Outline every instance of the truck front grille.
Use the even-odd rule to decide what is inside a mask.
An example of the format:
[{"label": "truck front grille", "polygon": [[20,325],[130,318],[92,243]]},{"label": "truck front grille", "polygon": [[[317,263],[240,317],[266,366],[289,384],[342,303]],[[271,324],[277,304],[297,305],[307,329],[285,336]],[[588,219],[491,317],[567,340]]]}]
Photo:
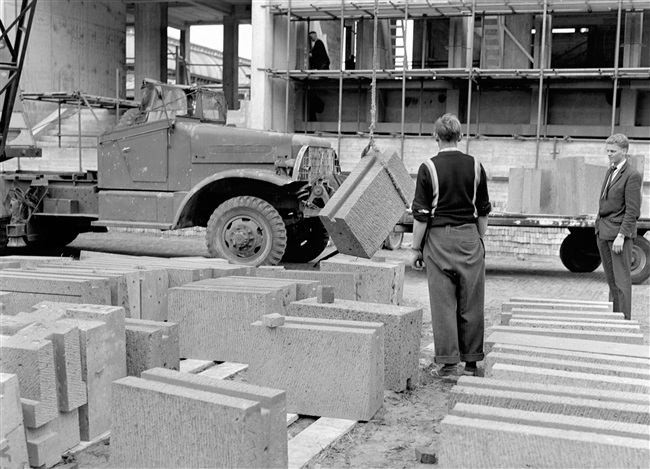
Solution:
[{"label": "truck front grille", "polygon": [[293,177],[295,180],[311,182],[325,177],[329,175],[340,173],[340,167],[337,155],[334,149],[326,147],[304,146],[301,148],[294,166]]}]

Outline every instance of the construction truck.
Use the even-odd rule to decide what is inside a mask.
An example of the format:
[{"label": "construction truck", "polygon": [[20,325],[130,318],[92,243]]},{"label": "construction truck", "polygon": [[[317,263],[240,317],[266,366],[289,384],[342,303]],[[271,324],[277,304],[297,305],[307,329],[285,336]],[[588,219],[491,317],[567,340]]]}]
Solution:
[{"label": "construction truck", "polygon": [[317,137],[237,128],[226,124],[227,109],[223,93],[200,86],[170,85],[146,79],[142,86],[142,100],[139,108],[127,110],[114,130],[103,133],[98,139],[97,171],[60,173],[13,171],[0,173],[0,197],[2,201],[0,224],[0,247],[26,245],[64,246],[74,240],[80,232],[105,231],[110,227],[127,227],[172,230],[198,226],[206,227],[206,242],[209,255],[245,265],[276,264],[281,261],[306,262],[318,256],[327,247],[328,235],[317,215],[339,185],[340,165],[336,154],[328,141]]}]

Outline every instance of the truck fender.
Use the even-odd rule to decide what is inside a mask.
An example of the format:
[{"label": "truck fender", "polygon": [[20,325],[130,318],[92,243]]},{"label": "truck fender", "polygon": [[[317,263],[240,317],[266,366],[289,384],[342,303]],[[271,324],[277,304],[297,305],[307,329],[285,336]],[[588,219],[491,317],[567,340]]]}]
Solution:
[{"label": "truck fender", "polygon": [[172,225],[173,229],[179,228],[184,220],[190,217],[203,191],[207,190],[214,184],[221,180],[228,179],[240,179],[255,180],[272,184],[279,187],[291,185],[304,185],[305,181],[294,181],[290,177],[278,175],[267,170],[251,169],[232,169],[215,174],[204,179],[194,186],[185,196],[176,212]]}]

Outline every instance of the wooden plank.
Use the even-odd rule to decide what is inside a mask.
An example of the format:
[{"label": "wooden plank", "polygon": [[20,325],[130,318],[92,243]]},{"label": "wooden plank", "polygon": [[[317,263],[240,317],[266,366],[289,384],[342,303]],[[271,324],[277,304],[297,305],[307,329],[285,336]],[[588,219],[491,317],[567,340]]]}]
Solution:
[{"label": "wooden plank", "polygon": [[197,374],[215,365],[215,361],[202,360],[190,359],[180,360],[180,371],[187,373]]},{"label": "wooden plank", "polygon": [[225,362],[220,364],[216,365],[198,373],[199,375],[203,376],[207,376],[212,378],[225,379],[235,375],[236,374],[247,369],[249,364],[236,363],[232,362]]},{"label": "wooden plank", "polygon": [[354,420],[339,419],[322,417],[293,438],[288,443],[288,469],[299,469],[304,467],[310,462],[319,454],[337,441],[358,423]]}]

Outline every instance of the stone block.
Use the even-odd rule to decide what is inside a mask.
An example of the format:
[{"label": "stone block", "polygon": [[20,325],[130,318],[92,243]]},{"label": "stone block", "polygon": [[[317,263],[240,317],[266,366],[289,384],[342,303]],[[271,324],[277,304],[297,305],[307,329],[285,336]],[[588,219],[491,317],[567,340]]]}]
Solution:
[{"label": "stone block", "polygon": [[255,289],[263,289],[271,291],[279,291],[282,293],[283,303],[285,307],[289,304],[297,299],[297,283],[283,279],[256,277],[237,277],[229,276],[213,279],[209,279],[192,283],[191,286],[195,287],[222,288],[226,288],[230,289],[237,288],[244,290]]},{"label": "stone block", "polygon": [[76,446],[80,443],[79,420],[79,410],[75,409],[70,412],[60,412],[56,418],[40,427],[35,429],[27,428],[25,433],[30,467],[52,467],[61,461],[63,453]]},{"label": "stone block", "polygon": [[587,321],[574,320],[572,321],[564,320],[528,319],[516,317],[510,320],[509,325],[518,327],[535,328],[562,329],[581,331],[594,331],[620,333],[640,334],[640,328],[638,322],[634,322],[626,320],[612,320],[606,321],[591,319]]},{"label": "stone block", "polygon": [[545,385],[549,384],[591,388],[616,391],[650,394],[650,381],[646,379],[631,378],[579,372],[575,372],[556,369],[547,369],[541,368],[533,369],[523,366],[497,363],[490,368],[490,377],[507,380],[516,380],[529,381]]},{"label": "stone block", "polygon": [[0,461],[3,468],[12,469],[23,469],[28,463],[28,458],[19,388],[18,378],[16,374],[0,373],[0,412],[2,416],[0,419]]},{"label": "stone block", "polygon": [[508,187],[507,210],[510,212],[528,214],[534,214],[541,213],[541,186],[542,172],[540,169],[528,168],[509,168]]},{"label": "stone block", "polygon": [[381,246],[388,235],[410,205],[414,197],[415,187],[413,180],[404,166],[400,157],[395,150],[378,151],[374,150],[361,159],[350,174],[318,215],[340,253],[370,259]]},{"label": "stone block", "polygon": [[0,314],[7,315],[16,315],[19,311],[16,302],[16,295],[14,292],[10,292],[0,291]]},{"label": "stone block", "polygon": [[179,324],[180,356],[184,358],[240,362],[247,363],[251,344],[249,332],[251,323],[260,319],[263,315],[273,313],[284,314],[283,297],[277,290],[247,290],[235,287],[229,289],[202,287],[181,286],[169,289],[169,320]]},{"label": "stone block", "polygon": [[566,310],[552,310],[536,309],[514,308],[509,311],[501,312],[500,316],[502,325],[508,325],[513,316],[523,319],[557,320],[570,321],[581,321],[604,320],[608,321],[615,320],[624,320],[624,313]]},{"label": "stone block", "polygon": [[575,338],[564,338],[513,332],[510,327],[503,326],[498,330],[490,329],[490,334],[485,341],[485,347],[487,354],[495,344],[503,344],[516,345],[572,351],[604,354],[614,356],[623,356],[641,358],[647,359],[650,358],[650,351],[648,347],[644,345],[629,344],[625,343],[609,342],[604,346],[602,342],[591,340],[583,340]]},{"label": "stone block", "polygon": [[250,333],[252,342],[257,345],[252,352],[247,377],[252,384],[287,390],[287,411],[291,413],[367,421],[382,407],[384,383],[384,324],[350,321],[338,321],[321,319],[286,317],[284,325],[273,329],[265,327],[261,321],[254,322]]},{"label": "stone block", "polygon": [[524,309],[547,310],[567,310],[580,311],[603,312],[612,312],[614,307],[610,304],[589,304],[564,302],[550,303],[515,301],[511,301],[502,303],[502,312],[510,311],[514,308]]},{"label": "stone block", "polygon": [[422,309],[412,307],[360,302],[345,300],[336,300],[332,303],[321,304],[314,298],[291,303],[287,311],[288,316],[337,320],[349,320],[380,323],[384,324],[384,385],[387,390],[402,391],[414,385],[418,382],[419,364],[420,340],[422,321]]},{"label": "stone block", "polygon": [[257,276],[268,278],[305,279],[318,281],[323,285],[330,285],[334,287],[334,294],[336,299],[344,299],[358,301],[366,297],[366,286],[362,275],[355,273],[296,270],[269,269],[265,267],[257,268]]},{"label": "stone block", "polygon": [[485,375],[490,377],[492,368],[495,364],[508,364],[524,367],[549,369],[583,373],[591,373],[597,375],[619,376],[620,377],[650,380],[650,367],[646,368],[628,367],[603,363],[586,363],[582,361],[573,360],[568,354],[563,357],[544,357],[523,355],[499,352],[493,350],[486,356],[485,363]]},{"label": "stone block", "polygon": [[[631,393],[621,393],[609,390],[600,393],[588,392],[597,390],[586,389],[567,386],[549,385],[550,391],[538,383],[528,382],[521,383],[529,386],[522,386],[516,382],[490,378],[484,378],[491,381],[483,387],[463,380],[467,377],[461,377],[456,385],[450,391],[448,404],[450,409],[461,403],[490,406],[525,411],[531,411],[541,413],[550,413],[609,421],[632,423],[646,425],[650,424],[650,406],[646,397],[645,401],[629,399],[623,402],[615,400],[609,400],[610,396],[627,396]],[[491,383],[502,381],[501,387]],[[553,390],[562,390],[553,395]],[[634,394],[636,398],[643,397],[639,394]],[[575,394],[569,394],[571,390],[576,390]]]},{"label": "stone block", "polygon": [[110,464],[114,467],[144,468],[213,467],[217,461],[219,466],[237,468],[266,467],[269,462],[269,451],[265,444],[268,436],[263,430],[262,408],[259,402],[224,395],[209,391],[133,377],[126,377],[113,383],[112,401],[113,413],[112,419]]},{"label": "stone block", "polygon": [[[592,430],[578,431],[535,425],[520,424],[515,422],[447,415],[441,424],[441,433],[439,461],[440,467],[465,467],[470,468],[501,467],[620,467],[623,460],[626,467],[646,467],[650,456],[649,444],[645,439],[601,434]],[[467,450],[467,441],[472,441],[472,451]]]},{"label": "stone block", "polygon": [[621,332],[609,332],[574,329],[564,329],[556,327],[522,327],[509,325],[505,326],[496,325],[490,328],[491,333],[500,332],[509,332],[514,334],[547,336],[562,339],[569,339],[584,340],[630,344],[643,344],[643,334],[639,333]]},{"label": "stone block", "polygon": [[177,323],[151,321],[134,319],[126,319],[125,323],[126,333],[126,350],[127,376],[139,376],[143,371],[158,367],[178,370],[180,366],[179,334],[179,328]]},{"label": "stone block", "polygon": [[272,328],[278,327],[284,325],[285,321],[285,316],[275,313],[262,316],[262,321],[264,326]]},{"label": "stone block", "polygon": [[189,375],[162,369],[148,370],[141,375],[143,379],[151,380],[198,390],[216,393],[221,395],[258,402],[262,408],[263,426],[260,430],[266,434],[265,445],[268,449],[269,462],[267,467],[279,468],[287,467],[287,457],[286,420],[287,416],[286,407],[286,393],[281,390],[267,388],[244,383],[201,376]]},{"label": "stone block", "polygon": [[[18,379],[25,427],[37,428],[54,419],[58,414],[58,403],[54,349],[52,341],[47,339],[36,337],[30,341],[21,336],[3,336],[0,345],[0,372],[4,373],[15,374]],[[35,327],[31,325],[23,330]]]},{"label": "stone block", "polygon": [[339,255],[335,257],[321,262],[321,270],[328,272],[342,272],[353,273],[361,275],[365,283],[365,295],[360,297],[359,301],[375,303],[392,304],[398,305],[402,303],[405,266],[404,262],[374,262],[362,259],[357,259],[347,256]]},{"label": "stone block", "polygon": [[539,303],[540,307],[546,304],[558,304],[556,303],[580,306],[594,306],[599,308],[602,307],[606,308],[610,311],[613,311],[613,303],[609,301],[575,300],[560,298],[524,297],[516,297],[508,300],[513,303]]},{"label": "stone block", "polygon": [[[280,282],[285,282],[290,281],[296,285],[296,300],[300,300],[317,296],[317,290],[321,283],[321,282],[317,280],[301,279],[297,278],[289,279],[290,278],[283,279],[281,276],[275,277],[271,275],[268,276],[264,275],[264,271],[260,269],[260,274],[257,275],[254,267],[250,269],[252,273],[246,277],[253,277],[268,279],[274,279]],[[232,276],[236,278],[247,278],[244,276]],[[264,266],[267,267],[277,267],[275,266]]]},{"label": "stone block", "polygon": [[326,285],[324,286],[319,286],[317,292],[317,303],[321,303],[321,304],[325,303],[329,304],[333,303],[335,298],[334,294],[334,290],[332,286]]}]

